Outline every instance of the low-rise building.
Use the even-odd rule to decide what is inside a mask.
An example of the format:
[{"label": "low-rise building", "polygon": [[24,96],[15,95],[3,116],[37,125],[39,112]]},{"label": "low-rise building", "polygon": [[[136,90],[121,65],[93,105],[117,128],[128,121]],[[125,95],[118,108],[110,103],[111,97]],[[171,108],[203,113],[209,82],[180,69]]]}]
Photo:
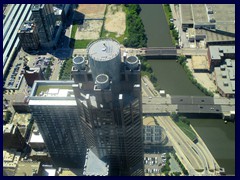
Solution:
[{"label": "low-rise building", "polygon": [[15,176],[41,176],[43,171],[43,169],[40,162],[28,161],[20,161],[17,166]]},{"label": "low-rise building", "polygon": [[214,80],[217,87],[218,92],[224,97],[233,98],[235,98],[235,60],[227,59],[225,60],[226,64],[222,65],[219,67],[215,67],[214,70],[214,76],[215,80]]},{"label": "low-rise building", "polygon": [[3,174],[6,176],[13,176],[15,173],[16,168],[20,159],[21,153],[16,151],[15,149],[5,149],[7,150],[3,150]]},{"label": "low-rise building", "polygon": [[223,63],[224,63],[224,60],[228,58],[235,59],[235,46],[210,46],[209,45],[207,54],[208,58],[210,72],[214,70],[214,67],[218,67],[219,66]]}]

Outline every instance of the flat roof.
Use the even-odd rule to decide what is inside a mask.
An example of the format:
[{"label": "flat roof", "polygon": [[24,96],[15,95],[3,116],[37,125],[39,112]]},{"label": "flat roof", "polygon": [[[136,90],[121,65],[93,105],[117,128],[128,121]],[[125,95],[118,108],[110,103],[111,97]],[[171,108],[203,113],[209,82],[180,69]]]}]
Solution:
[{"label": "flat roof", "polygon": [[189,24],[193,24],[193,17],[192,13],[191,4],[182,4],[178,5],[180,6],[181,19],[183,24],[185,23]]},{"label": "flat roof", "polygon": [[[235,4],[180,4],[180,9],[181,19],[183,24],[190,24],[207,25],[211,25],[209,24],[215,25],[216,29],[223,31],[228,32],[235,34]],[[215,23],[210,23],[209,20],[211,19],[215,19]],[[213,13],[212,14],[208,14],[208,9],[211,9]]]},{"label": "flat roof", "polygon": [[212,59],[220,59],[220,57],[222,53],[225,54],[235,54],[235,46],[209,46],[210,54]]},{"label": "flat roof", "polygon": [[233,37],[217,33],[203,29],[195,29],[196,36],[199,35],[204,35],[206,36],[206,40],[207,42],[222,41],[235,41],[235,37]]},{"label": "flat roof", "polygon": [[40,132],[38,131],[34,131],[31,133],[31,137],[29,141],[31,143],[44,143],[44,141]]},{"label": "flat roof", "polygon": [[222,67],[215,67],[214,69],[216,77],[216,84],[224,93],[229,94],[235,94],[235,60],[231,60],[231,67],[228,67],[226,64],[221,66]]},{"label": "flat roof", "polygon": [[43,175],[44,176],[56,176],[56,169],[50,168],[44,168]]},{"label": "flat roof", "polygon": [[97,61],[107,61],[112,59],[116,57],[120,52],[120,44],[116,41],[112,39],[101,39],[93,42],[87,47],[87,51],[90,57]]},{"label": "flat roof", "polygon": [[40,163],[41,164],[40,162],[36,162],[32,161],[33,162],[27,161],[21,161],[18,163],[18,167],[17,165],[15,176],[34,176],[32,175],[36,173],[37,174],[39,173],[40,165],[41,167]]},{"label": "flat roof", "polygon": [[191,8],[192,6],[193,18],[195,23],[208,22],[208,18],[205,4],[192,4]]}]

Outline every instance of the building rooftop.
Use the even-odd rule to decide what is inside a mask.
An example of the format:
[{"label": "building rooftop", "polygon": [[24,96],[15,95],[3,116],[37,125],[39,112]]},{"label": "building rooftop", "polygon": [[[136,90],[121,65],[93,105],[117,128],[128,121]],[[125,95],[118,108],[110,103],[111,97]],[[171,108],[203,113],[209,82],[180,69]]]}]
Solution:
[{"label": "building rooftop", "polygon": [[30,138],[29,143],[44,143],[44,141],[41,134],[38,129],[34,129],[32,133]]},{"label": "building rooftop", "polygon": [[48,97],[74,97],[73,91],[72,88],[73,81],[35,81],[34,85],[33,86],[31,96]]},{"label": "building rooftop", "polygon": [[33,29],[35,26],[33,21],[24,21],[20,28],[19,29],[19,33],[32,33],[33,31]]},{"label": "building rooftop", "polygon": [[199,23],[203,22],[204,23],[208,22],[208,18],[206,10],[205,4],[192,4],[191,7],[192,7],[193,17],[195,23]]},{"label": "building rooftop", "polygon": [[191,7],[191,4],[180,4],[181,18],[182,23],[186,23],[191,24],[193,23],[193,19]]},{"label": "building rooftop", "polygon": [[[215,26],[215,28],[221,31],[230,33],[235,34],[235,4],[180,4],[181,19],[183,24],[187,23],[187,24],[208,25],[206,26],[211,25],[211,24]],[[210,20],[214,20],[212,21],[210,23]]]},{"label": "building rooftop", "polygon": [[144,126],[144,143],[148,144],[150,143],[157,144],[161,143],[162,139],[162,128],[160,126],[156,125],[146,125],[148,126]]},{"label": "building rooftop", "polygon": [[219,58],[225,54],[235,54],[235,46],[209,46],[210,54],[211,55],[211,59],[221,59]]},{"label": "building rooftop", "polygon": [[17,150],[11,149],[7,149],[9,150],[3,150],[3,168],[16,168],[17,165],[19,161],[21,154],[22,153],[15,151]]},{"label": "building rooftop", "polygon": [[20,161],[18,164],[16,171],[15,176],[26,176],[41,175],[40,173],[39,175],[40,167],[41,169],[41,164],[40,162],[24,161]]},{"label": "building rooftop", "polygon": [[52,105],[56,106],[57,105],[72,106],[76,106],[76,103],[72,87],[73,81],[35,81],[29,98],[29,105]]},{"label": "building rooftop", "polygon": [[102,39],[95,41],[88,45],[87,49],[89,56],[95,60],[100,61],[107,61],[112,59],[116,57],[120,52],[120,45],[117,41],[110,39]]},{"label": "building rooftop", "polygon": [[235,37],[233,37],[221,34],[211,31],[203,29],[195,29],[196,36],[201,35],[205,35],[206,37],[206,42],[210,42],[223,41],[234,41],[235,39]]},{"label": "building rooftop", "polygon": [[107,163],[99,159],[94,153],[91,149],[87,149],[86,159],[84,167],[83,175],[90,176],[108,176],[109,172],[109,165],[107,165]]},{"label": "building rooftop", "polygon": [[41,7],[42,9],[42,5],[40,4],[33,4],[31,8],[32,11],[38,11]]},{"label": "building rooftop", "polygon": [[43,176],[56,176],[56,169],[52,168],[44,168],[43,172]]},{"label": "building rooftop", "polygon": [[13,129],[14,129],[14,125],[12,124],[7,124],[3,126],[3,134],[8,133],[12,133]]},{"label": "building rooftop", "polygon": [[215,67],[214,69],[216,77],[216,85],[226,94],[235,94],[235,60],[229,60],[229,59],[225,61],[227,63],[219,67]]}]

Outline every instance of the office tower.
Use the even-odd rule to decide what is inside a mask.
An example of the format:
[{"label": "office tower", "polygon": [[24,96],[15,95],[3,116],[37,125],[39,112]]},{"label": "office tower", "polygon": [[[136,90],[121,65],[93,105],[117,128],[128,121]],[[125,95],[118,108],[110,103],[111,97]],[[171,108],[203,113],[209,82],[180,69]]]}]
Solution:
[{"label": "office tower", "polygon": [[80,56],[73,59],[72,75],[74,80],[73,88],[76,100],[78,111],[86,141],[86,146],[91,149],[99,158],[108,162],[110,169],[110,175],[124,175],[143,175],[143,146],[142,123],[141,89],[140,66],[140,62],[136,56],[131,56],[124,60],[121,56],[121,52],[119,43],[111,39],[102,39],[92,42],[87,48],[88,60]]},{"label": "office tower", "polygon": [[34,50],[38,49],[38,48],[40,44],[38,35],[35,23],[32,21],[25,21],[21,26],[18,32],[18,34],[20,41],[21,46],[24,50],[25,51]]},{"label": "office tower", "polygon": [[29,104],[33,117],[37,124],[40,132],[43,138],[53,162],[56,167],[68,167],[66,168],[75,167],[83,167],[85,161],[86,147],[85,149],[84,137],[82,133],[80,119],[77,111],[78,111],[72,88],[73,81],[35,81],[32,90],[29,100]]},{"label": "office tower", "polygon": [[52,4],[33,4],[31,8],[33,19],[36,24],[41,45],[45,43],[48,43],[52,41],[56,21],[55,18]]},{"label": "office tower", "polygon": [[24,72],[24,76],[27,83],[27,85],[32,87],[34,83],[35,80],[44,80],[44,76],[40,67],[31,68],[27,67],[28,68],[25,68]]}]

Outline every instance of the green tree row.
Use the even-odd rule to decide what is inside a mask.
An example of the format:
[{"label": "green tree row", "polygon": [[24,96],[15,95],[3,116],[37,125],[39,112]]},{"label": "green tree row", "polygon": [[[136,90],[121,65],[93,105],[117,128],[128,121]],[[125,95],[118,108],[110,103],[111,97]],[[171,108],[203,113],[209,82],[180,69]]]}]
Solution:
[{"label": "green tree row", "polygon": [[170,161],[170,156],[168,152],[166,155],[166,163],[161,169],[162,173],[164,173],[166,177],[167,176],[168,176],[171,169],[170,168],[170,163],[169,159]]},{"label": "green tree row", "polygon": [[199,89],[207,96],[209,96],[213,97],[215,95],[210,91],[208,90],[199,83],[197,81],[193,76],[191,71],[186,64],[186,59],[188,59],[184,56],[179,56],[178,59],[178,61],[183,68],[191,82]]},{"label": "green tree row", "polygon": [[157,81],[157,78],[152,69],[151,66],[145,58],[146,57],[139,56],[139,58],[141,61],[141,72],[142,76],[147,75],[150,80],[154,86],[157,91],[159,91],[161,89],[160,86]]},{"label": "green tree row", "polygon": [[141,12],[141,8],[139,4],[125,4],[126,14],[126,31],[127,37],[123,42],[124,46],[127,47],[138,48],[147,46],[147,38],[142,20],[139,14]]},{"label": "green tree row", "polygon": [[178,163],[180,167],[181,168],[183,173],[185,174],[183,175],[189,175],[188,171],[187,171],[179,159],[175,153],[173,154],[175,159]]},{"label": "green tree row", "polygon": [[59,75],[59,80],[71,80],[71,70],[73,65],[72,60],[72,58],[68,58],[70,59],[66,59],[63,64],[60,70]]}]

